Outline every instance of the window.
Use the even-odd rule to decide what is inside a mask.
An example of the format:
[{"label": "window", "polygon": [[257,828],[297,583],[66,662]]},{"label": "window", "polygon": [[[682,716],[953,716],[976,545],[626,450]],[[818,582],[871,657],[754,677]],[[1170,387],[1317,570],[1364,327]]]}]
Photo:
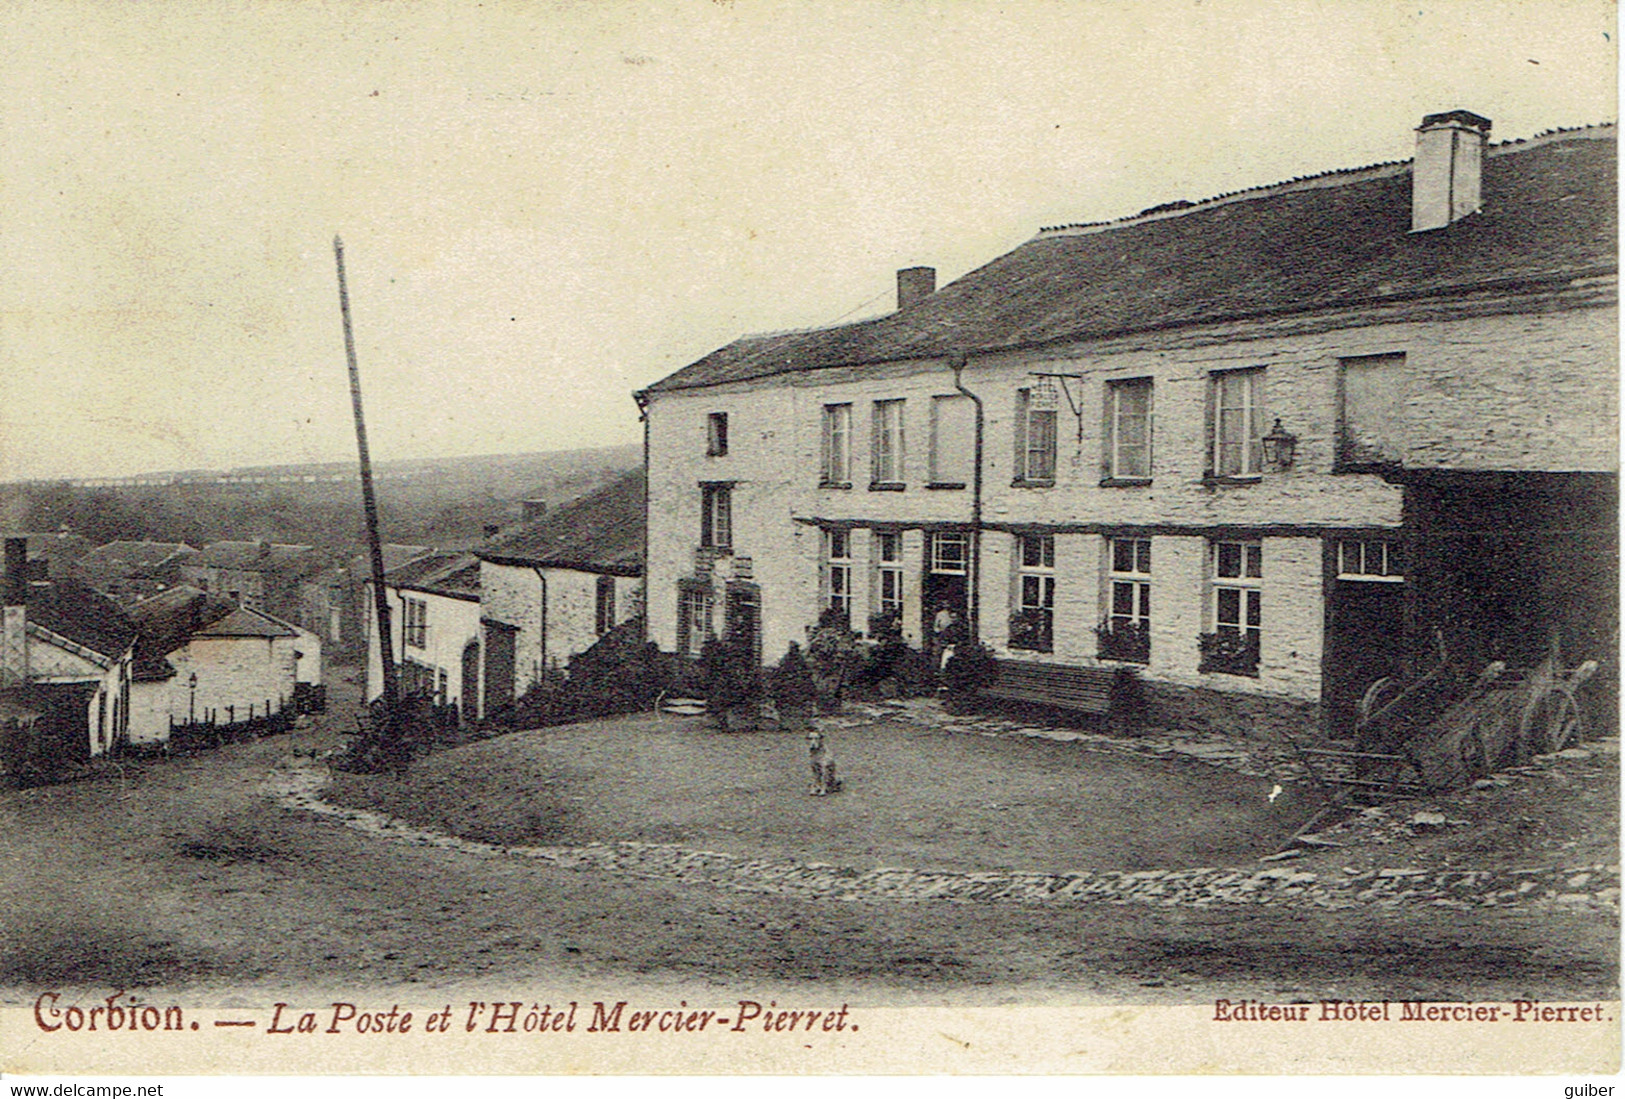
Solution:
[{"label": "window", "polygon": [[720,456],[728,454],[728,414],[724,412],[712,412],[707,417],[707,456]]},{"label": "window", "polygon": [[700,543],[703,548],[731,549],[731,484],[725,483],[701,484],[702,498],[701,535]]},{"label": "window", "polygon": [[821,484],[827,487],[849,487],[851,479],[850,470],[851,415],[853,407],[849,404],[824,405],[823,412],[822,435]]},{"label": "window", "polygon": [[874,401],[873,412],[871,486],[888,486],[901,485],[904,480],[904,401],[899,400]]},{"label": "window", "polygon": [[1053,390],[1018,389],[1015,420],[1015,482],[1049,484],[1054,482],[1056,468],[1057,408],[1043,406],[1050,403],[1041,396],[1035,400],[1035,393],[1053,392]]},{"label": "window", "polygon": [[705,643],[713,636],[713,597],[709,586],[695,586],[681,588],[679,593],[678,622],[678,643],[681,653],[692,656],[700,656]]},{"label": "window", "polygon": [[964,488],[970,477],[975,445],[973,404],[969,399],[961,395],[935,396],[931,407],[930,466],[930,486],[938,488]]},{"label": "window", "polygon": [[615,579],[610,576],[599,576],[596,582],[595,616],[596,622],[596,632],[600,636],[610,631],[616,623],[615,598]]},{"label": "window", "polygon": [[1214,406],[1212,470],[1217,477],[1255,477],[1262,473],[1262,368],[1216,373],[1212,375],[1212,393]]},{"label": "window", "polygon": [[1106,478],[1110,480],[1148,480],[1151,476],[1152,383],[1150,379],[1136,379],[1128,381],[1108,383],[1106,390],[1106,417],[1104,438]]},{"label": "window", "polygon": [[426,648],[426,601],[405,596],[403,600],[403,640],[405,645],[419,649]]},{"label": "window", "polygon": [[1211,603],[1209,613],[1214,632],[1203,637],[1201,670],[1256,676],[1260,649],[1262,556],[1261,543],[1256,541],[1214,541],[1210,546]]},{"label": "window", "polygon": [[944,532],[931,535],[929,562],[930,571],[937,574],[964,575],[968,574],[968,538],[965,534],[956,532]]},{"label": "window", "polygon": [[850,532],[846,530],[827,529],[823,533],[823,562],[821,570],[821,607],[839,612],[845,622],[850,623],[851,609],[851,582],[852,562],[850,548]]},{"label": "window", "polygon": [[1011,648],[1050,653],[1053,647],[1054,587],[1054,537],[1047,535],[1029,535],[1019,538],[1018,567],[1018,605],[1012,618],[1009,643]]},{"label": "window", "polygon": [[1151,540],[1142,538],[1111,538],[1108,543],[1108,612],[1105,627],[1099,634],[1099,653],[1101,657],[1143,663],[1149,662],[1149,631],[1151,607]]},{"label": "window", "polygon": [[1346,358],[1339,361],[1339,430],[1337,460],[1337,470],[1356,470],[1399,463],[1404,458],[1401,432],[1404,410],[1401,390],[1405,356],[1401,353]]},{"label": "window", "polygon": [[1370,582],[1403,583],[1404,575],[1399,545],[1388,541],[1340,541],[1338,545],[1337,578],[1343,580]]},{"label": "window", "polygon": [[879,619],[901,618],[903,601],[902,595],[903,575],[901,564],[901,534],[894,532],[876,532],[873,536],[873,545],[876,564],[876,608]]}]

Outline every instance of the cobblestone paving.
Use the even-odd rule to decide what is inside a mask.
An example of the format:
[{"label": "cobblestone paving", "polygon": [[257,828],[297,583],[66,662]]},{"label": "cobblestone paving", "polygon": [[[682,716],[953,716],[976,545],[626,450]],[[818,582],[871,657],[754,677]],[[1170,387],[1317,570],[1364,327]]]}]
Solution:
[{"label": "cobblestone paving", "polygon": [[633,843],[502,847],[424,830],[378,812],[337,807],[321,799],[329,777],[323,764],[303,759],[278,768],[268,785],[282,805],[331,818],[362,832],[400,842],[451,849],[482,856],[529,858],[566,868],[799,897],[855,901],[1021,902],[1055,904],[1130,903],[1201,908],[1230,905],[1279,905],[1339,909],[1363,905],[1391,908],[1407,904],[1459,909],[1528,906],[1619,911],[1619,865],[1569,867],[1541,866],[1507,872],[1448,870],[1402,867],[1320,874],[1289,867],[1122,871],[953,873],[888,867],[865,872],[821,863],[778,863],[668,845]]}]

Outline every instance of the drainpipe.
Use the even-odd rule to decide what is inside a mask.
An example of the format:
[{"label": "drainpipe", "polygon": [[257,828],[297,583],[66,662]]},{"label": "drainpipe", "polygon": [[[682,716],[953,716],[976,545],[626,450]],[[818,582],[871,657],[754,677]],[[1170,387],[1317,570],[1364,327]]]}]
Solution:
[{"label": "drainpipe", "polygon": [[646,645],[650,640],[651,622],[649,579],[649,507],[650,503],[649,480],[650,423],[648,415],[652,397],[646,391],[635,391],[633,397],[638,407],[640,422],[642,426],[642,474],[645,502],[643,550],[641,556],[641,570],[643,634],[642,639]]},{"label": "drainpipe", "polygon": [[540,650],[541,662],[540,675],[545,679],[548,667],[548,625],[547,621],[548,601],[548,589],[546,577],[541,567],[532,565],[532,569],[539,581],[541,594],[540,607]]},{"label": "drainpipe", "polygon": [[967,606],[968,629],[971,637],[979,642],[980,558],[982,523],[984,429],[984,408],[982,400],[962,384],[962,372],[967,364],[967,355],[961,351],[948,355],[948,364],[953,371],[955,389],[974,403],[975,411],[973,472],[972,535]]}]

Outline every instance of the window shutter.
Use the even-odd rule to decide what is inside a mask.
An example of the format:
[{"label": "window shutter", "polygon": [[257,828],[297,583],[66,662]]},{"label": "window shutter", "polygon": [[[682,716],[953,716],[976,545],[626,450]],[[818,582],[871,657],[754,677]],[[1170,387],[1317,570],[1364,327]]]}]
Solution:
[{"label": "window shutter", "polygon": [[1219,376],[1210,374],[1207,382],[1206,393],[1204,435],[1206,443],[1206,456],[1204,460],[1204,476],[1210,479],[1214,477],[1216,469],[1217,433],[1216,401]]},{"label": "window shutter", "polygon": [[1016,391],[1014,426],[1014,453],[1013,478],[1018,481],[1026,479],[1027,415],[1030,390],[1023,388]]},{"label": "window shutter", "polygon": [[1101,458],[1101,479],[1111,479],[1115,472],[1115,443],[1114,416],[1116,404],[1116,389],[1111,383],[1106,383],[1103,392],[1103,412]]},{"label": "window shutter", "polygon": [[882,452],[884,427],[883,422],[884,416],[883,405],[877,402],[872,407],[871,460],[871,483],[877,483],[882,480]]},{"label": "window shutter", "polygon": [[834,411],[831,406],[824,406],[821,427],[820,480],[825,483],[834,481],[832,438]]}]

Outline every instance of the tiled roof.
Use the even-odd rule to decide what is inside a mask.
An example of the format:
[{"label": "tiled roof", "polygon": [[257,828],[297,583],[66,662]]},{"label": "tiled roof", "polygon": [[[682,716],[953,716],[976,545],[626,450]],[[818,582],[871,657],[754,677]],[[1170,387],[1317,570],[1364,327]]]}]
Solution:
[{"label": "tiled roof", "polygon": [[1442,230],[1411,234],[1409,164],[1332,173],[1192,204],[1171,203],[1126,221],[1050,230],[889,317],[824,329],[741,338],[648,387],[649,394],[829,367],[1035,346],[1159,329],[1611,274],[1616,271],[1616,128],[1609,125],[1492,147],[1483,157],[1482,211]]},{"label": "tiled roof", "polygon": [[178,585],[168,590],[138,603],[130,610],[130,616],[141,636],[138,655],[143,658],[164,655],[182,646],[200,629],[204,629],[225,618],[238,608],[236,603],[222,595],[206,593],[190,585]]},{"label": "tiled roof", "polygon": [[298,637],[298,631],[276,619],[249,608],[237,607],[230,614],[208,626],[193,632],[195,637],[222,638],[238,637],[259,638]]},{"label": "tiled roof", "polygon": [[105,596],[78,580],[63,579],[46,582],[36,582],[28,584],[26,599],[28,621],[113,660],[119,659],[137,635],[130,620],[120,608]]},{"label": "tiled roof", "polygon": [[627,576],[641,575],[644,544],[645,502],[643,472],[639,470],[626,474],[598,491],[562,507],[547,516],[487,542],[476,551],[482,559],[500,564],[565,568]]},{"label": "tiled roof", "polygon": [[89,574],[109,577],[128,576],[160,565],[178,556],[189,557],[197,552],[187,544],[139,541],[116,541],[89,550],[78,560],[78,568]]},{"label": "tiled roof", "polygon": [[434,593],[456,598],[478,600],[480,593],[478,557],[471,551],[431,553],[386,573],[386,581],[390,586]]},{"label": "tiled roof", "polygon": [[222,541],[211,543],[204,547],[190,564],[197,566],[266,572],[295,573],[311,568],[318,564],[311,546],[249,541]]}]

